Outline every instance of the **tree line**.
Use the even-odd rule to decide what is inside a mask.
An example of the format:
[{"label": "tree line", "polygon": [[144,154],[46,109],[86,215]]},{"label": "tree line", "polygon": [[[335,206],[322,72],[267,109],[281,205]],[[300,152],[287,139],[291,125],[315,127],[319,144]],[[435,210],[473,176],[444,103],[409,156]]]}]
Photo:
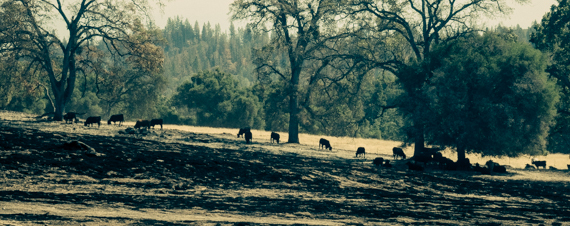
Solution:
[{"label": "tree line", "polygon": [[[102,29],[87,31],[89,20],[77,20],[68,24],[68,29],[78,26],[76,39],[60,40],[46,28],[31,36],[33,30],[40,26],[25,1],[10,0],[3,3],[2,47],[3,60],[0,64],[4,85],[0,89],[3,94],[1,108],[39,113],[62,110],[61,102],[65,103],[65,111],[87,112],[92,115],[109,115],[120,112],[133,117],[161,117],[168,123],[223,127],[248,127],[277,131],[289,131],[289,142],[298,142],[298,132],[397,140],[414,145],[416,152],[429,145],[454,148],[460,160],[467,153],[515,156],[523,154],[543,154],[548,151],[567,153],[565,136],[570,132],[566,96],[568,73],[567,39],[568,3],[563,0],[530,29],[512,28],[481,29],[474,21],[483,16],[502,13],[509,8],[505,3],[485,0],[456,1],[397,1],[383,2],[364,0],[257,1],[237,0],[230,6],[233,20],[245,20],[249,24],[241,29],[231,25],[228,33],[222,31],[218,25],[191,23],[178,17],[169,19],[164,29],[142,24],[143,17],[125,23],[133,26],[118,28],[116,33]],[[75,12],[77,17],[88,14],[92,1],[85,1]],[[43,38],[53,43],[44,49],[33,45],[33,40]],[[71,95],[62,99],[60,86],[71,83]],[[122,15],[111,15],[107,25],[126,20]],[[8,12],[18,12],[21,17],[19,22],[8,17]],[[21,31],[22,36],[14,37],[3,31]],[[43,52],[51,58],[44,59],[34,54]],[[36,1],[55,8],[48,1]],[[72,77],[69,73],[69,67],[76,69]],[[64,51],[53,51],[57,45]]]}]

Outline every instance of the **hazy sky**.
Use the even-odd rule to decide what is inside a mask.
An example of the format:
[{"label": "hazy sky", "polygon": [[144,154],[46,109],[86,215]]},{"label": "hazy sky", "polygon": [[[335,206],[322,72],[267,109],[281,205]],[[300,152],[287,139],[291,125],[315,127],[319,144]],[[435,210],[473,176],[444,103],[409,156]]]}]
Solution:
[{"label": "hazy sky", "polygon": [[[163,28],[168,18],[178,16],[184,19],[188,19],[193,26],[196,20],[201,25],[209,21],[211,25],[220,24],[222,31],[227,31],[230,25],[229,12],[229,5],[234,0],[174,0],[168,2],[163,15],[156,15],[155,19],[159,27]],[[544,14],[550,10],[550,5],[557,4],[557,0],[530,0],[530,3],[524,5],[516,4],[513,0],[509,0],[511,5],[515,8],[514,12],[507,18],[500,18],[489,21],[487,25],[494,26],[500,23],[507,27],[519,25],[523,28],[529,27],[535,20],[539,22]]]}]

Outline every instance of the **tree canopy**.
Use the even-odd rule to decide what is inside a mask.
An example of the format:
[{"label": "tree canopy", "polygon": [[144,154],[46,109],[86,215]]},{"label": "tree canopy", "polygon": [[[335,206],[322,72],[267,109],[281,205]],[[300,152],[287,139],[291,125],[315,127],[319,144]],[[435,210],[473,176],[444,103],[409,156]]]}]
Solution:
[{"label": "tree canopy", "polygon": [[516,42],[517,37],[509,33],[486,32],[482,35],[474,35],[441,45],[434,49],[430,67],[434,74],[421,90],[427,102],[423,120],[426,125],[426,138],[429,143],[456,148],[459,155],[465,156],[464,152],[479,153],[484,155],[517,157],[522,154],[543,154],[546,150],[546,138],[556,112],[555,105],[558,100],[558,94],[554,81],[549,79],[545,71],[548,60],[546,56],[526,43]]},{"label": "tree canopy", "polygon": [[[97,57],[98,51],[94,44],[99,41],[104,43],[105,48],[115,56],[126,57],[139,68],[148,71],[155,71],[162,66],[162,50],[155,45],[151,36],[143,25],[144,16],[148,8],[148,2],[143,0],[107,1],[84,0],[65,3],[60,1],[44,0],[7,0],[2,2],[0,13],[2,24],[0,24],[0,49],[3,58],[14,58],[25,64],[26,70],[46,77],[53,98],[55,114],[54,119],[61,120],[66,105],[71,99],[76,86],[76,82],[79,74],[98,73],[104,73],[106,70],[97,70],[102,61]],[[54,29],[49,24],[59,22],[65,24],[66,33],[63,37]]]},{"label": "tree canopy", "polygon": [[552,78],[556,78],[557,84],[560,90],[561,100],[557,106],[558,112],[559,113],[556,119],[556,124],[552,129],[549,136],[548,145],[548,150],[552,152],[566,153],[570,153],[570,149],[566,148],[570,145],[570,140],[567,139],[570,134],[570,40],[570,8],[570,3],[566,0],[559,0],[557,5],[553,5],[548,13],[544,15],[542,21],[538,24],[533,25],[534,31],[531,36],[531,41],[537,49],[549,54],[552,62],[546,70]]}]

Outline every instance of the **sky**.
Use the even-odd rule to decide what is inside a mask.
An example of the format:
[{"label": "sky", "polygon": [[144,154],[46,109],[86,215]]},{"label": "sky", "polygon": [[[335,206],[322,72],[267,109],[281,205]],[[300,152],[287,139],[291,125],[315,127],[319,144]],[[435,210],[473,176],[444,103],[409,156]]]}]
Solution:
[{"label": "sky", "polygon": [[[183,20],[188,19],[193,26],[196,20],[201,25],[209,21],[213,25],[220,24],[222,31],[227,31],[230,25],[229,6],[233,0],[173,0],[168,2],[163,14],[156,13],[155,20],[159,27],[164,28],[166,22],[169,17],[173,17],[180,16]],[[512,0],[507,0],[510,6],[514,8],[514,12],[505,18],[499,18],[487,21],[486,25],[493,27],[499,24],[509,27],[518,25],[523,28],[529,28],[533,21],[540,22],[544,14],[550,10],[550,5],[557,4],[557,0],[530,0],[530,3],[522,5],[516,3]],[[241,26],[236,21],[235,26]]]}]

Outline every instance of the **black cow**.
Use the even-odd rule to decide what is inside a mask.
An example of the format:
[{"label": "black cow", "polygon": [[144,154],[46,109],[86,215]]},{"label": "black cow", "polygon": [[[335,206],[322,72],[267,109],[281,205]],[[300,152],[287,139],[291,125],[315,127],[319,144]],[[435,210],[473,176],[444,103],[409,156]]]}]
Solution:
[{"label": "black cow", "polygon": [[155,125],[160,125],[162,130],[163,126],[163,119],[152,119],[150,122],[150,126],[154,128]]},{"label": "black cow", "polygon": [[365,158],[365,148],[363,147],[359,147],[358,149],[357,147],[356,156],[356,157],[360,157],[358,156],[363,155]]},{"label": "black cow", "polygon": [[91,124],[93,124],[97,123],[98,125],[98,127],[100,127],[101,121],[101,117],[99,116],[91,116],[93,117],[88,117],[85,122],[84,125],[85,126],[91,126]]},{"label": "black cow", "polygon": [[537,170],[541,165],[545,170],[546,166],[546,161],[538,161],[532,160],[532,164],[536,166]]},{"label": "black cow", "polygon": [[406,159],[406,156],[404,152],[403,153],[403,149],[396,147],[393,148],[393,155],[395,160],[398,157],[402,157],[402,159]]},{"label": "black cow", "polygon": [[270,136],[271,136],[270,140],[272,144],[275,140],[279,145],[280,135],[277,133],[273,132],[272,131]]},{"label": "black cow", "polygon": [[237,138],[238,138],[247,132],[251,130],[250,129],[249,127],[244,127],[246,128],[240,128],[239,133],[238,131]]},{"label": "black cow", "polygon": [[69,120],[70,121],[72,122],[70,123],[74,123],[77,119],[77,115],[81,115],[80,114],[73,112],[67,112],[63,117],[63,118],[67,124]]},{"label": "black cow", "polygon": [[379,166],[383,165],[384,159],[382,157],[378,157],[374,159],[373,162],[374,165]]},{"label": "black cow", "polygon": [[249,130],[245,132],[245,139],[247,144],[250,144],[252,141],[252,135],[251,130],[250,132]]},{"label": "black cow", "polygon": [[319,142],[319,148],[320,150],[322,146],[325,150],[326,149],[332,150],[332,148],[329,141],[323,138],[321,138]]},{"label": "black cow", "polygon": [[150,126],[151,124],[149,120],[143,120],[139,119],[135,124],[134,128],[137,129],[147,127],[145,128],[150,129]]},{"label": "black cow", "polygon": [[116,115],[112,115],[108,121],[108,125],[110,125],[112,121],[114,125],[116,123],[114,122],[119,122],[119,126],[121,126],[124,121],[124,117],[123,114],[118,114]]}]

